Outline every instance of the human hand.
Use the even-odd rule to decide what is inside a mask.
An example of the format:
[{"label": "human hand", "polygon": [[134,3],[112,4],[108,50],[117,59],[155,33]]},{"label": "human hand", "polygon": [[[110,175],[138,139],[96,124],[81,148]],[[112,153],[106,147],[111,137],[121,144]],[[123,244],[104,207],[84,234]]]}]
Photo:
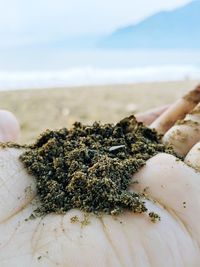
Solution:
[{"label": "human hand", "polygon": [[[153,224],[145,214],[140,215],[129,212],[124,212],[115,218],[108,215],[98,218],[93,215],[89,215],[89,224],[80,222],[86,220],[84,214],[77,210],[72,210],[63,215],[50,214],[44,217],[26,221],[34,209],[33,200],[36,194],[34,180],[24,169],[18,158],[22,152],[17,149],[6,149],[0,151],[0,163],[1,167],[0,184],[0,267],[25,266],[73,266],[109,266],[154,266],[199,266],[200,258],[200,234],[198,224],[200,205],[200,175],[192,168],[172,156],[165,154],[160,154],[150,159],[147,164],[134,176],[140,183],[129,190],[142,191],[146,188],[149,200],[146,200],[146,205],[150,211],[158,213],[161,217],[161,221]],[[186,158],[192,165],[195,157],[195,166],[200,155],[190,152]],[[73,216],[78,216],[78,222],[71,223]],[[200,114],[192,119],[200,118]],[[194,138],[188,133],[189,139]],[[189,144],[186,152],[190,150]]]}]

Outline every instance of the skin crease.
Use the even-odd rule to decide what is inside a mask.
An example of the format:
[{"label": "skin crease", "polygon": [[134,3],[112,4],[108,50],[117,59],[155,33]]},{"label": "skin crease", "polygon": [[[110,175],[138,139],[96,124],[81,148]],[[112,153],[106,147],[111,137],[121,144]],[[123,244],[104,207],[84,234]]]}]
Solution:
[{"label": "skin crease", "polygon": [[[71,210],[65,215],[48,215],[44,217],[26,221],[34,208],[35,191],[34,178],[27,174],[18,158],[22,151],[15,149],[0,150],[0,164],[1,168],[0,177],[0,267],[25,266],[55,266],[72,267],[79,266],[83,267],[104,266],[108,267],[129,266],[144,267],[149,266],[158,267],[162,266],[166,267],[199,266],[200,260],[200,231],[198,224],[200,205],[200,174],[186,164],[167,154],[160,154],[147,161],[146,165],[133,177],[140,182],[129,190],[142,192],[145,188],[147,196],[146,205],[149,210],[158,213],[161,217],[161,221],[153,224],[146,213],[141,215],[125,212],[115,218],[108,216],[97,217],[89,214],[89,224],[83,226],[80,221],[85,220],[83,214],[77,210]],[[78,216],[79,222],[71,222],[72,216]]]}]

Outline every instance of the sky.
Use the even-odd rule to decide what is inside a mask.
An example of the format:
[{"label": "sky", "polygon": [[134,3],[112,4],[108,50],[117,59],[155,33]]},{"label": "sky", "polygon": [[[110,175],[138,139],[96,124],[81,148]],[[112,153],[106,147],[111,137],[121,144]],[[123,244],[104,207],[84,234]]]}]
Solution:
[{"label": "sky", "polygon": [[37,42],[37,40],[44,41],[58,38],[88,35],[102,35],[107,34],[121,27],[135,23],[154,13],[163,10],[169,10],[192,1],[190,0],[170,0],[166,1],[156,0],[0,0],[0,29],[1,45],[26,44]]}]

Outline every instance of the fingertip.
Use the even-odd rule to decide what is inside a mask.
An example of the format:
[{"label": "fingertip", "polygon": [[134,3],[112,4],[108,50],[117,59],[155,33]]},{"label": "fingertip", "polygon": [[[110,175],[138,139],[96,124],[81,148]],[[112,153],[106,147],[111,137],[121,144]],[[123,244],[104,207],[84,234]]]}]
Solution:
[{"label": "fingertip", "polygon": [[18,121],[14,115],[10,112],[6,110],[0,110],[0,141],[3,142],[15,142],[19,140],[20,134],[20,126]]},{"label": "fingertip", "polygon": [[159,116],[169,108],[169,105],[164,105],[166,106],[163,106],[149,110],[145,112],[136,114],[135,116],[136,118],[139,122],[143,122],[144,124],[148,126],[149,125],[155,121]]},{"label": "fingertip", "polygon": [[200,172],[200,142],[199,142],[195,144],[191,149],[186,156],[184,162],[185,160],[185,163],[192,167],[196,170]]},{"label": "fingertip", "polygon": [[185,157],[190,150],[196,143],[200,141],[200,104],[198,104],[192,111],[186,115],[184,119],[179,121],[172,127],[166,132],[163,138],[163,142],[169,144],[173,147],[175,152],[179,155]]}]

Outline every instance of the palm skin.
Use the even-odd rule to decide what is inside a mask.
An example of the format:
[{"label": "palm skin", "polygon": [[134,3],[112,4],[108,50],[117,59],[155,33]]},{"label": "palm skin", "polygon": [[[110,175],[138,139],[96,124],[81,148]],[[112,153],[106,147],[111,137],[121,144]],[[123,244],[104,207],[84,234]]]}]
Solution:
[{"label": "palm skin", "polygon": [[22,267],[31,266],[59,266],[74,267],[79,266],[83,267],[104,266],[108,267],[129,266],[159,266],[181,266],[199,266],[200,260],[200,230],[198,224],[200,205],[200,175],[192,169],[172,156],[165,154],[160,154],[148,160],[146,165],[134,177],[140,182],[131,189],[141,191],[147,188],[148,198],[146,205],[150,211],[157,212],[161,217],[161,221],[153,224],[146,213],[141,215],[126,212],[116,217],[106,215],[99,218],[93,215],[89,216],[89,224],[84,226],[79,222],[71,223],[71,218],[76,215],[80,222],[84,216],[79,210],[72,210],[63,215],[51,215],[26,221],[34,209],[32,202],[35,196],[34,178],[27,174],[19,160],[20,150],[12,149],[5,149],[0,151],[0,164],[1,168],[0,185],[0,267],[8,267],[17,266]]}]

